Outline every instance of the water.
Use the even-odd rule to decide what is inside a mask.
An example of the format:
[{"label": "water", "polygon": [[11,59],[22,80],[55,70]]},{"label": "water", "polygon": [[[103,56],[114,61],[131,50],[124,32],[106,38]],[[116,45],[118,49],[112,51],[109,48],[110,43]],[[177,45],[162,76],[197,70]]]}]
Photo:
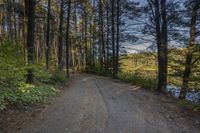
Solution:
[{"label": "water", "polygon": [[[192,91],[188,91],[186,94],[186,98],[185,99],[194,103],[200,103],[200,92],[194,91],[196,90],[190,90]],[[179,86],[171,85],[167,85],[165,92],[166,90],[166,92],[171,94],[173,97],[178,98],[179,98],[180,92],[181,92],[181,88]]]}]

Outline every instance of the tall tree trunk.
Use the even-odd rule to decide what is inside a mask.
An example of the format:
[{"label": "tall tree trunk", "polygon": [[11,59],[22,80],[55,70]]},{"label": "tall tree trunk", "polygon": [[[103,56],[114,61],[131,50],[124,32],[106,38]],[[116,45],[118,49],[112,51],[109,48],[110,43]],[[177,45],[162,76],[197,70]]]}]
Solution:
[{"label": "tall tree trunk", "polygon": [[69,41],[70,43],[69,39],[69,35],[70,21],[71,7],[71,0],[68,0],[68,10],[67,14],[68,12],[67,18],[67,22],[66,37],[66,72],[68,78],[69,76]]},{"label": "tall tree trunk", "polygon": [[104,26],[103,15],[103,11],[102,2],[103,1],[99,0],[99,27],[100,33],[99,31],[100,35],[100,57],[101,55],[100,62],[100,67],[101,71],[104,71],[105,69],[105,63],[104,65],[105,61],[105,57],[106,59],[105,54],[105,48],[104,33]]},{"label": "tall tree trunk", "polygon": [[106,71],[108,74],[109,66],[109,40],[110,30],[109,23],[110,25],[109,20],[110,22],[109,15],[109,3],[107,0],[106,10],[106,14],[107,28],[107,32],[106,36],[107,34],[106,39],[106,46],[107,50],[106,48],[106,55],[107,53],[106,58]]},{"label": "tall tree trunk", "polygon": [[[92,36],[93,40],[92,38],[92,67],[95,68],[96,67],[95,64],[95,28],[93,26],[92,31],[93,35]],[[93,24],[95,20],[93,18]]]},{"label": "tall tree trunk", "polygon": [[[35,33],[35,4],[36,6],[35,0],[25,0],[26,4],[25,3],[26,7],[25,6],[26,10],[26,14],[28,19],[27,27],[28,27],[27,43],[28,59],[28,65],[30,65],[30,66],[34,64],[34,49]],[[31,68],[29,68],[27,72],[27,83],[32,83],[34,82],[34,78],[33,69]]]},{"label": "tall tree trunk", "polygon": [[3,11],[1,12],[0,13],[0,33],[1,37],[0,35],[0,42],[1,40],[3,37],[2,38],[3,30],[3,26],[4,14],[4,4],[1,0],[0,3],[2,6],[3,4],[2,9]]},{"label": "tall tree trunk", "polygon": [[64,11],[63,7],[64,9],[64,4],[63,0],[61,0],[60,11],[60,17],[59,32],[59,39],[58,54],[58,69],[61,70],[63,69],[63,64],[62,60],[63,52],[63,19]]},{"label": "tall tree trunk", "polygon": [[[80,62],[81,60],[81,66],[84,66],[86,71],[86,67],[83,65],[86,65],[86,54],[85,50],[84,38],[84,22],[81,22],[81,30],[82,28],[81,33],[81,42],[80,40],[81,43],[80,43],[79,43],[81,56]],[[82,42],[84,45],[81,45],[81,44]]]},{"label": "tall tree trunk", "polygon": [[4,36],[5,34],[6,29],[5,31],[6,25],[5,27],[6,21],[6,6],[7,5],[3,4],[3,9],[1,10],[3,10],[2,14],[3,12],[2,16],[3,20],[2,25],[3,23],[2,27],[3,25],[2,29],[3,27],[2,31]]},{"label": "tall tree trunk", "polygon": [[50,53],[50,24],[51,10],[51,2],[52,1],[48,0],[48,5],[47,20],[47,24],[46,39],[46,69],[49,69]]},{"label": "tall tree trunk", "polygon": [[89,50],[90,48],[89,53],[89,57],[90,63],[89,61],[90,65],[89,63],[90,68],[92,68],[92,40],[93,42],[92,37],[92,25],[93,19],[91,19],[90,22],[89,30],[90,38],[90,42],[89,40],[90,43]]},{"label": "tall tree trunk", "polygon": [[192,66],[193,57],[193,53],[195,46],[196,30],[196,23],[199,7],[200,9],[200,2],[199,0],[195,0],[195,4],[193,9],[192,12],[191,24],[190,37],[188,49],[186,56],[185,68],[183,76],[183,80],[181,92],[180,97],[181,99],[185,99],[186,95],[186,92],[188,88],[189,79],[191,74]]},{"label": "tall tree trunk", "polygon": [[6,17],[6,23],[7,25],[6,26],[8,30],[9,31],[7,35],[9,39],[13,41],[13,36],[12,21],[12,16],[13,12],[12,9],[13,11],[12,5],[12,1],[11,0],[7,0],[6,9],[7,7],[7,11],[6,14],[7,12]]},{"label": "tall tree trunk", "polygon": [[85,17],[84,15],[85,23],[84,21],[85,26],[84,24],[85,29],[84,27],[85,31],[84,36],[85,34],[84,38],[85,36],[84,40],[85,46],[85,55],[86,53],[85,58],[85,66],[86,64],[85,69],[88,73],[88,52],[87,39],[87,27],[88,29],[87,23],[88,19],[87,21],[88,17],[87,19],[87,13],[86,12],[84,13]]},{"label": "tall tree trunk", "polygon": [[[158,54],[157,59],[158,57],[158,80],[157,89],[163,91],[165,88],[167,84],[167,29],[166,6],[166,0],[161,0],[161,3],[160,2],[159,4],[159,0],[155,0],[154,2],[155,10],[155,16],[156,30],[156,35]],[[162,12],[160,16],[160,10]],[[162,23],[162,28],[161,25],[161,21]],[[160,3],[161,5],[161,9],[160,7]],[[162,19],[162,21],[159,20]]]},{"label": "tall tree trunk", "polygon": [[161,4],[162,18],[161,16],[162,20],[162,30],[161,34],[162,40],[160,47],[160,52],[159,56],[160,64],[160,68],[161,72],[159,78],[160,76],[160,79],[158,83],[158,89],[162,91],[164,91],[166,87],[167,83],[168,66],[168,57],[167,59],[168,54],[167,49],[168,51],[168,30],[167,21],[166,4],[166,0],[161,0]]},{"label": "tall tree trunk", "polygon": [[[26,41],[27,36],[26,31],[27,28],[25,27],[27,27],[26,22],[26,18],[23,16],[26,16],[26,9],[23,9],[23,13],[22,22],[21,21],[22,25],[22,33],[23,41],[22,39],[23,43],[23,48],[24,60],[27,65],[27,47],[26,43],[27,39]],[[25,8],[25,1],[23,1],[22,4]]]},{"label": "tall tree trunk", "polygon": [[16,5],[15,0],[13,0],[12,4],[13,2],[13,30],[14,28],[13,33],[14,31],[13,39],[16,40],[17,38],[17,24],[16,19],[17,21],[16,16]]},{"label": "tall tree trunk", "polygon": [[116,67],[115,65],[116,69],[116,75],[118,75],[119,67],[119,46],[120,48],[119,43],[119,39],[120,35],[119,37],[120,33],[120,0],[117,0],[117,31],[116,46]]},{"label": "tall tree trunk", "polygon": [[112,0],[112,14],[111,18],[112,22],[112,58],[113,62],[112,63],[113,67],[112,65],[113,69],[113,77],[116,77],[116,62],[115,64],[116,60],[116,56],[115,52],[116,54],[115,47],[115,0]]}]

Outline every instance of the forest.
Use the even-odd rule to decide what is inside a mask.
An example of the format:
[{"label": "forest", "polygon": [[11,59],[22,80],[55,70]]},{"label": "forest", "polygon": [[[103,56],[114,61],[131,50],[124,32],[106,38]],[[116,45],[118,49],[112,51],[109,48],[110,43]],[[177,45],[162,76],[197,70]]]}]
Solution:
[{"label": "forest", "polygon": [[[46,104],[53,98],[57,97],[64,92],[66,87],[73,83],[74,78],[78,80],[81,76],[76,77],[76,74],[86,74],[107,77],[129,83],[152,91],[164,94],[169,93],[177,98],[180,103],[192,106],[194,112],[200,112],[200,11],[200,0],[0,0],[0,114],[0,126],[6,111],[13,107],[16,108],[20,107],[27,108],[36,106]],[[5,123],[0,130],[4,131]]]}]

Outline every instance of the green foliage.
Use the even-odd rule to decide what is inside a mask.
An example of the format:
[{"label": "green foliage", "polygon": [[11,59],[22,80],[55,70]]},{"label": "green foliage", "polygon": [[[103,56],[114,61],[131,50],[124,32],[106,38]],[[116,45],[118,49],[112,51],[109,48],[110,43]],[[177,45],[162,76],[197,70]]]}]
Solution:
[{"label": "green foliage", "polygon": [[[8,40],[4,40],[4,41],[0,43],[0,98],[0,110],[1,110],[5,109],[7,105],[12,104],[16,104],[20,103],[26,105],[33,105],[45,102],[47,102],[49,98],[50,98],[56,95],[56,94],[60,91],[53,86],[59,84],[59,85],[63,84],[67,81],[65,76],[63,72],[59,71],[51,72],[53,71],[48,70],[48,71],[43,68],[41,64],[37,64],[33,66],[26,66],[25,59],[23,58],[25,54],[24,54],[21,46],[23,46],[18,42],[14,42],[14,43]],[[35,81],[34,85],[27,84],[25,83],[26,79],[27,69],[31,69],[29,68],[33,69],[35,80]]]},{"label": "green foliage", "polygon": [[146,88],[153,90],[157,89],[156,88],[156,80],[152,78],[140,76],[141,75],[126,73],[120,73],[118,76],[119,79],[123,81],[133,83],[134,85],[138,85],[143,87]]},{"label": "green foliage", "polygon": [[0,110],[1,110],[5,109],[7,104],[15,104],[20,103],[30,105],[42,103],[47,102],[47,100],[51,97],[55,96],[59,91],[59,90],[54,88],[53,86],[43,85],[35,86],[37,85],[32,85],[24,83],[21,83],[18,88],[14,89],[10,88],[1,88],[0,91]]},{"label": "green foliage", "polygon": [[89,66],[88,65],[87,70],[84,70],[88,73],[99,75],[102,75],[103,72],[100,70],[100,64],[99,63],[94,66]]},{"label": "green foliage", "polygon": [[[138,74],[141,79],[156,79],[157,77],[157,64],[156,53],[151,53],[143,52],[145,53],[130,54],[125,56],[121,56],[120,59],[120,69],[122,73],[130,74],[135,76],[130,76],[131,79],[131,77],[137,80]],[[184,49],[171,49],[169,50],[168,59],[169,59],[168,63],[168,83],[180,86],[182,85],[182,77],[184,69],[185,60],[187,49],[182,48]],[[193,66],[192,73],[190,77],[189,87],[192,89],[200,90],[200,77],[199,79],[200,71],[200,64],[198,60]],[[200,54],[198,49],[194,54],[194,60],[199,58]],[[145,82],[142,84],[146,84]],[[128,78],[129,76],[125,77]],[[150,83],[147,84],[151,84],[151,81]]]},{"label": "green foliage", "polygon": [[15,97],[14,96],[12,89],[6,88],[0,88],[0,110],[1,110],[5,109],[7,104],[9,103],[9,99],[12,99],[13,101],[17,98]]},{"label": "green foliage", "polygon": [[36,82],[49,83],[50,79],[51,79],[52,73],[50,70],[45,70],[44,68],[37,66],[35,66],[34,69],[34,74]]},{"label": "green foliage", "polygon": [[24,67],[23,67],[25,63],[24,62],[23,58],[23,54],[21,46],[19,42],[13,43],[7,40],[6,40],[0,43],[0,79],[0,86],[9,87],[16,87],[16,86],[24,77],[25,71]]},{"label": "green foliage", "polygon": [[61,84],[61,85],[67,82],[67,78],[65,73],[64,72],[60,70],[56,70],[56,72],[55,70],[50,78],[49,83],[56,85],[57,84]]},{"label": "green foliage", "polygon": [[51,97],[56,95],[59,91],[53,87],[52,86],[44,85],[37,86],[24,83],[20,84],[19,90],[18,88],[15,94],[17,95],[17,102],[20,102],[24,104],[35,104],[40,103],[47,102],[47,100]]},{"label": "green foliage", "polygon": [[[104,69],[106,68],[102,68],[102,71],[101,68],[100,63],[96,63],[94,67],[94,65],[88,65],[87,70],[83,69],[82,72],[91,73],[92,74],[104,76],[112,76],[112,68],[107,68],[107,70]],[[110,62],[112,62],[111,60]]]}]

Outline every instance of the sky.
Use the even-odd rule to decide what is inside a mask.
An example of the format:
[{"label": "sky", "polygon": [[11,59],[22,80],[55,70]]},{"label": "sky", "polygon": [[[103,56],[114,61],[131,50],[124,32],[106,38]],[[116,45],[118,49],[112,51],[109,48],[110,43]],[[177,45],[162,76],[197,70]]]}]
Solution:
[{"label": "sky", "polygon": [[[130,53],[134,53],[138,52],[145,51],[151,46],[154,45],[156,48],[156,44],[155,39],[153,36],[149,35],[145,35],[140,32],[144,29],[143,28],[144,24],[140,24],[140,21],[147,22],[149,17],[144,15],[141,17],[137,18],[133,20],[127,19],[126,21],[125,19],[126,29],[122,32],[125,34],[133,35],[134,36],[140,38],[138,41],[134,42],[127,40],[126,42],[122,42],[121,44],[122,50],[125,50]],[[184,47],[186,43],[187,42],[183,42],[176,40],[170,40],[169,42],[168,40],[169,47]],[[180,30],[179,33],[185,36],[185,38],[189,38],[189,34],[190,28],[188,27],[177,27],[178,30]],[[147,0],[130,0],[133,1],[139,2],[141,3],[140,6],[143,5],[147,4]],[[199,43],[200,41],[200,36],[198,36],[196,41]],[[187,32],[180,32],[182,31],[181,30],[185,30]]]}]

